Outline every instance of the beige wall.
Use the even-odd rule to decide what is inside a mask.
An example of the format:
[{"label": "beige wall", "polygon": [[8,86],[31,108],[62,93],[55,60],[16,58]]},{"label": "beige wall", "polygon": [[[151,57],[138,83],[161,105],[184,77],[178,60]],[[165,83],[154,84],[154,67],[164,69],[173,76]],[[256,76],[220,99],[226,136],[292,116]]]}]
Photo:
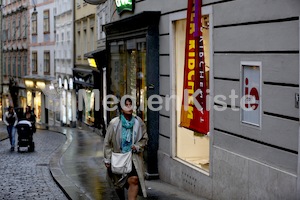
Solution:
[{"label": "beige wall", "polygon": [[[75,56],[75,65],[88,65],[88,61],[84,58],[84,54],[89,53],[87,52],[94,51],[97,47],[97,21],[96,10],[97,6],[85,3],[83,0],[79,0],[75,2],[75,20],[74,31],[75,38],[74,36],[75,48],[74,54]],[[79,34],[80,32],[80,38],[79,36],[78,32]],[[79,4],[76,3],[77,2],[79,2]]]}]

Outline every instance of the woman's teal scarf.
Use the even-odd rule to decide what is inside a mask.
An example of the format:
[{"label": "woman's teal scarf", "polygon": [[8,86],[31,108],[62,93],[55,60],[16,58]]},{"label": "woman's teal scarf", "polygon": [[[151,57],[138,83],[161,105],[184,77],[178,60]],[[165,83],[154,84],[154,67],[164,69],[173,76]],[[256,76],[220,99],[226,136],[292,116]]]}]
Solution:
[{"label": "woman's teal scarf", "polygon": [[132,141],[133,126],[134,126],[135,119],[132,115],[132,117],[129,122],[126,118],[125,118],[123,114],[121,114],[122,132],[121,136],[122,140],[121,145],[121,149],[122,153],[125,153],[131,151]]}]

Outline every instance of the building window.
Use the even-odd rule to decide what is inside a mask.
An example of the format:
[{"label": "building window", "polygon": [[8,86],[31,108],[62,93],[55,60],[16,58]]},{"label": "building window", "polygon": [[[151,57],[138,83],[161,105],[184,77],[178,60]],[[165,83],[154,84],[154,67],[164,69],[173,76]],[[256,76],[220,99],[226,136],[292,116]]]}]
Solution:
[{"label": "building window", "polygon": [[23,24],[22,22],[22,28],[23,32],[22,33],[23,35],[22,36],[23,38],[27,38],[27,17],[24,17],[22,20]]},{"label": "building window", "polygon": [[18,27],[17,28],[18,30],[17,39],[21,39],[22,29],[23,25],[22,27],[22,23],[25,23],[23,21],[25,20],[23,19],[22,18],[22,14],[20,14],[20,18],[18,22]]},{"label": "building window", "polygon": [[50,52],[49,51],[45,51],[44,54],[44,74],[50,74]]},{"label": "building window", "polygon": [[23,64],[23,68],[24,72],[23,70],[23,75],[28,75],[28,71],[27,70],[28,66],[27,63],[28,65],[27,60],[27,53],[25,53],[23,57],[24,59]]},{"label": "building window", "polygon": [[35,51],[33,52],[32,53],[32,73],[35,74],[37,73],[37,70],[38,66],[37,68],[38,60],[38,55],[36,51]]},{"label": "building window", "polygon": [[70,31],[67,31],[67,41],[71,41]]},{"label": "building window", "polygon": [[81,1],[80,0],[76,0],[76,5],[78,10],[81,6]]},{"label": "building window", "polygon": [[[6,27],[7,26],[6,32],[7,40],[10,41],[11,39],[11,30],[9,25],[7,23]],[[7,19],[7,18],[6,17],[6,19]]]},{"label": "building window", "polygon": [[83,48],[83,52],[84,54],[88,52],[88,40],[87,35],[87,31],[86,28],[83,32],[83,46],[84,44]]},{"label": "building window", "polygon": [[[209,149],[210,144],[209,137],[205,134],[200,133],[178,126],[182,120],[180,120],[181,114],[181,107],[183,96],[184,67],[185,59],[185,53],[186,23],[186,19],[174,21],[175,30],[174,36],[174,45],[175,53],[174,51],[175,75],[174,80],[176,87],[175,91],[176,93],[176,99],[177,109],[175,110],[176,116],[176,122],[174,126],[176,131],[176,146],[175,155],[177,158],[195,166],[205,171],[209,171]],[[209,16],[203,16],[202,19],[203,32],[204,46],[204,53],[206,70],[205,71],[207,89],[209,89],[209,68],[210,64],[209,61],[210,57],[209,50],[209,30],[208,26]]]},{"label": "building window", "polygon": [[32,23],[32,35],[36,35],[37,33],[37,13],[32,13],[31,21]]},{"label": "building window", "polygon": [[3,63],[3,74],[5,77],[8,73],[7,72],[7,65],[6,67],[7,63],[7,56],[4,56]]},{"label": "building window", "polygon": [[16,38],[16,33],[17,35],[16,28],[16,22],[13,18],[12,27],[13,34],[12,39],[15,40]]},{"label": "building window", "polygon": [[21,77],[22,75],[21,71],[22,73],[21,62],[21,55],[18,55],[17,59],[18,73],[18,77],[22,78]]},{"label": "building window", "polygon": [[17,64],[16,66],[17,57],[15,56],[13,56],[12,62],[13,60],[12,67],[13,71],[12,76],[16,77],[17,76],[16,72]]},{"label": "building window", "polygon": [[44,13],[43,17],[43,21],[44,29],[43,28],[44,34],[45,34],[50,32],[50,28],[49,17],[49,10],[45,10]]},{"label": "building window", "polygon": [[81,33],[79,30],[77,33],[76,41],[76,45],[75,43],[76,47],[76,59],[81,59],[81,47],[80,49],[81,45]]},{"label": "building window", "polygon": [[8,62],[7,70],[7,74],[8,76],[12,74],[11,71],[11,56],[8,56],[7,64]]},{"label": "building window", "polygon": [[90,28],[90,42],[89,40],[90,46],[90,50],[93,51],[95,50],[95,46],[94,35],[94,28],[92,28],[94,27]]}]

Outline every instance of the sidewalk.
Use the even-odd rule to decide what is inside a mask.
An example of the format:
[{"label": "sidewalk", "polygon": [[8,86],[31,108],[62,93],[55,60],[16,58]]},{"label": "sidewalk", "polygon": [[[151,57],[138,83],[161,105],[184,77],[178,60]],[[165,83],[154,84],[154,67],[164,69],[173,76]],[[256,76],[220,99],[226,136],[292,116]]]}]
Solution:
[{"label": "sidewalk", "polygon": [[7,131],[6,126],[3,121],[0,121],[0,141],[4,140],[8,138],[8,134]]},{"label": "sidewalk", "polygon": [[[103,137],[99,135],[99,133],[88,128],[84,128],[80,130],[75,128],[61,127],[51,127],[47,128],[51,131],[60,132],[66,135],[67,139],[64,145],[60,149],[52,158],[49,165],[50,171],[54,179],[64,192],[69,199],[78,200],[84,199],[103,200],[118,200],[118,198],[113,190],[106,181],[106,169],[102,162],[103,156]],[[146,180],[146,185],[148,197],[147,199],[154,200],[205,200],[203,199],[192,195],[188,192],[159,180]],[[146,198],[139,197],[139,200],[143,200]]]}]

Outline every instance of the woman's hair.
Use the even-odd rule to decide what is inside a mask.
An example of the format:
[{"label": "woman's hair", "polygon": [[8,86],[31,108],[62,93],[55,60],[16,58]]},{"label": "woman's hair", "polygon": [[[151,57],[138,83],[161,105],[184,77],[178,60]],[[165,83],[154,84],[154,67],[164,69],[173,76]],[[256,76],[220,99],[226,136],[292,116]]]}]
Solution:
[{"label": "woman's hair", "polygon": [[[121,112],[123,109],[122,108],[121,101],[119,101],[118,106],[119,111]],[[124,102],[125,104],[128,100],[131,104],[132,106],[132,102],[133,103],[131,98],[127,97]]]}]

